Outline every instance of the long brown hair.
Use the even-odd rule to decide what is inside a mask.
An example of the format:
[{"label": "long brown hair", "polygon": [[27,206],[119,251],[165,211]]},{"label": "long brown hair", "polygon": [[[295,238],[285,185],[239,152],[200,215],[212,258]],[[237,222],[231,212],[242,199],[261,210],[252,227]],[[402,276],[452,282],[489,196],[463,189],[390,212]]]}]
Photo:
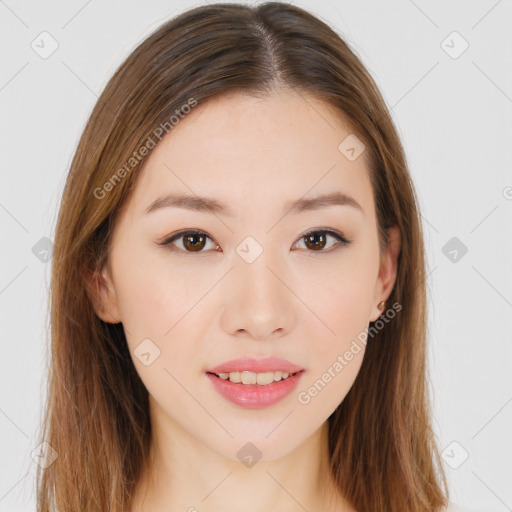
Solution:
[{"label": "long brown hair", "polygon": [[303,9],[285,3],[271,2],[252,7],[239,4],[213,4],[190,9],[159,27],[128,56],[109,81],[91,113],[74,154],[62,198],[55,235],[51,279],[51,357],[45,414],[40,438],[57,458],[47,467],[38,468],[38,512],[127,511],[143,467],[148,463],[151,429],[149,418],[148,394],[131,361],[122,324],[105,323],[96,316],[86,284],[93,281],[108,258],[111,231],[120,210],[134,186],[138,171],[149,151],[193,105],[232,91],[265,96],[278,88],[313,94],[335,108],[366,146],[382,252],[388,243],[386,228],[395,225],[400,229],[401,245],[396,282],[388,301],[402,305],[402,312],[368,341],[365,356],[356,380],[342,403],[329,418],[329,448],[333,475],[345,497],[361,512],[430,512],[442,510],[447,503],[448,486],[432,429],[426,365],[426,280],[423,237],[417,200],[401,143],[379,89],[357,56],[332,28]]}]

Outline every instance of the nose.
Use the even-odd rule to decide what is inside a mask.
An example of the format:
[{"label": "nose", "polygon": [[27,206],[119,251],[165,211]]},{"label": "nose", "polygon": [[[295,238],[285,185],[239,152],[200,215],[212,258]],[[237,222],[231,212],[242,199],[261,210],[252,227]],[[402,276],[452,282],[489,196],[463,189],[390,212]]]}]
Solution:
[{"label": "nose", "polygon": [[235,259],[234,267],[225,283],[226,288],[224,296],[228,297],[224,304],[222,320],[222,325],[226,333],[261,340],[284,336],[290,329],[295,319],[295,309],[297,305],[297,299],[286,283],[291,277],[281,269],[273,258],[272,263],[264,251],[254,262],[248,263],[241,258]]}]

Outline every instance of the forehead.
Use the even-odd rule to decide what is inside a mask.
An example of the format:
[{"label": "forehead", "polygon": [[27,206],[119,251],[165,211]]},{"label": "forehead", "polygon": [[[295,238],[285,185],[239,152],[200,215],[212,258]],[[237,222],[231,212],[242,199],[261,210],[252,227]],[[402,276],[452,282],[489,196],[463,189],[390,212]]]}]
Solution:
[{"label": "forehead", "polygon": [[313,96],[294,92],[282,91],[265,97],[258,97],[241,94],[231,94],[212,99],[195,107],[178,122],[152,151],[145,161],[137,178],[133,200],[136,211],[142,215],[151,203],[169,193],[175,193],[213,197],[226,204],[237,205],[230,209],[236,212],[238,208],[278,207],[302,197],[311,197],[326,193],[341,192],[355,198],[365,211],[372,208],[373,204],[365,152],[354,160],[349,160],[339,148],[341,142],[353,135],[349,125],[335,109]]}]

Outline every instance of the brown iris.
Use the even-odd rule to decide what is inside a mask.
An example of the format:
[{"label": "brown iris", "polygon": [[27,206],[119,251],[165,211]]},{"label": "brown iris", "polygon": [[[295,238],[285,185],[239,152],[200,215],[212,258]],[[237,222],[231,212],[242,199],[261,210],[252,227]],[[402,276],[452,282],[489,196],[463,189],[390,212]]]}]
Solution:
[{"label": "brown iris", "polygon": [[[190,252],[195,252],[200,251],[204,248],[205,242],[207,237],[203,234],[199,233],[192,233],[187,235],[183,236],[183,244],[186,249],[192,251]],[[200,241],[194,243],[195,239],[200,239]]]},{"label": "brown iris", "polygon": [[[326,243],[326,235],[320,232],[315,232],[317,233],[312,233],[304,236],[303,238],[308,249],[312,249],[315,250],[319,249],[320,250],[324,248]],[[321,238],[321,242],[317,241]]]}]

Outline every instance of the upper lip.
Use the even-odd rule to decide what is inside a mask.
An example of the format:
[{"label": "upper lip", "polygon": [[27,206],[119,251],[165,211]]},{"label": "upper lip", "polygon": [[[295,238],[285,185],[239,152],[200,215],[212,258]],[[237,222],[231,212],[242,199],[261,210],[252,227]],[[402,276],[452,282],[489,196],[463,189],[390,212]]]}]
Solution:
[{"label": "upper lip", "polygon": [[224,373],[248,371],[259,373],[281,371],[290,373],[294,373],[305,369],[302,367],[282,358],[272,357],[261,359],[257,359],[249,357],[242,358],[234,359],[223,363],[208,370],[207,373]]}]

